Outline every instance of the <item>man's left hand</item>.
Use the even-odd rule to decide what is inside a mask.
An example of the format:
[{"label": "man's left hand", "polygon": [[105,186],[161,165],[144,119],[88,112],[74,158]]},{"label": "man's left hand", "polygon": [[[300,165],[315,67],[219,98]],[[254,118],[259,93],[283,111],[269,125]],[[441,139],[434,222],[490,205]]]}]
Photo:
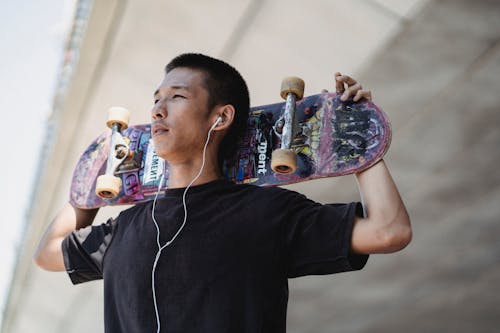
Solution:
[{"label": "man's left hand", "polygon": [[335,78],[336,92],[340,95],[342,92],[341,100],[345,101],[351,98],[356,102],[364,98],[368,100],[372,100],[372,95],[370,90],[364,90],[361,84],[351,77],[347,75],[343,75],[339,72],[335,72]]}]

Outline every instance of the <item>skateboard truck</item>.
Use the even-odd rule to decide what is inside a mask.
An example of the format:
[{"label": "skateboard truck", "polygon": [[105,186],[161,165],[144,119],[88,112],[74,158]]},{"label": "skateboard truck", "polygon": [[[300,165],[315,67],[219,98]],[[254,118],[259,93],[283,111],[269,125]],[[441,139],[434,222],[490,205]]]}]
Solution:
[{"label": "skateboard truck", "polygon": [[107,161],[105,174],[98,177],[96,183],[96,188],[95,192],[98,197],[105,199],[112,199],[119,195],[122,186],[122,182],[120,178],[115,176],[115,172],[123,162],[131,157],[129,146],[122,136],[121,131],[126,129],[128,125],[130,113],[127,109],[120,107],[113,107],[109,109],[108,114],[107,126],[112,130],[111,137],[110,148]]},{"label": "skateboard truck", "polygon": [[272,152],[271,167],[274,172],[281,174],[289,174],[294,172],[297,168],[297,159],[296,154],[292,149],[295,134],[297,126],[295,118],[296,110],[296,101],[302,99],[304,92],[304,81],[297,77],[288,77],[283,79],[281,87],[281,97],[286,100],[284,115],[276,123],[275,130],[281,137],[281,147]]}]

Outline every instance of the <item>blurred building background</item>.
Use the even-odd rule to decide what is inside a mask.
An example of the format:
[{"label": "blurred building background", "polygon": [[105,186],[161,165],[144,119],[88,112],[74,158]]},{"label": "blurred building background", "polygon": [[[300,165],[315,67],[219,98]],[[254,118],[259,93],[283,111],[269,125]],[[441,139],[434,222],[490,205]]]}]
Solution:
[{"label": "blurred building background", "polygon": [[[67,45],[27,218],[27,225],[7,300],[1,333],[39,332],[70,333],[103,331],[102,282],[72,286],[65,273],[46,273],[32,264],[31,256],[44,228],[68,198],[68,191],[73,168],[81,152],[105,127],[106,111],[110,106],[123,105],[132,111],[132,123],[147,123],[154,89],[162,77],[163,66],[175,55],[188,51],[202,52],[228,61],[241,71],[249,86],[253,105],[278,102],[282,76],[299,75],[306,81],[306,94],[315,94],[323,88],[333,89],[333,72],[351,73],[373,91],[374,99],[390,116],[394,131],[392,147],[386,158],[410,212],[414,228],[414,240],[408,248],[398,254],[373,256],[362,272],[290,280],[288,332],[500,332],[500,294],[495,291],[500,279],[500,59],[500,1],[434,0],[355,0],[351,1],[217,0],[170,1],[150,0],[80,0],[77,4],[73,25]],[[289,186],[321,202],[333,202],[359,200],[354,178],[349,176]],[[120,208],[102,208],[96,222],[116,215]]]}]

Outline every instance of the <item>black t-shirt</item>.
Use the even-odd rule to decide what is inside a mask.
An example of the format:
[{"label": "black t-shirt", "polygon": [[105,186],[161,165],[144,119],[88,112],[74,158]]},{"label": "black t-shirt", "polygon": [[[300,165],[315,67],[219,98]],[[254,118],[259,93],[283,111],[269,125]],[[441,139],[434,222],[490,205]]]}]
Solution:
[{"label": "black t-shirt", "polygon": [[[288,294],[288,278],[307,275],[328,274],[360,269],[365,265],[368,256],[350,254],[350,242],[354,215],[361,209],[359,204],[335,205],[320,205],[297,193],[279,188],[265,188],[248,185],[238,185],[221,180],[189,188],[187,195],[187,223],[177,239],[163,250],[156,269],[155,282],[162,332],[285,332]],[[151,217],[152,201],[132,207],[121,213],[116,220],[74,231],[64,241],[62,245],[66,269],[74,284],[104,278],[105,325],[106,332],[156,332],[156,320],[152,295],[152,269],[157,251],[156,229]],[[172,189],[156,202],[155,216],[161,231],[161,245],[171,239],[182,223],[184,215],[182,200],[183,189]]]}]

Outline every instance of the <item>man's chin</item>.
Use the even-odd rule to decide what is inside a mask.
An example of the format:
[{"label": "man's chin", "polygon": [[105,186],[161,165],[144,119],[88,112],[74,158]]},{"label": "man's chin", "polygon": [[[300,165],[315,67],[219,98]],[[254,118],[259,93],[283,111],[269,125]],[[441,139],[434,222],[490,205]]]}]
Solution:
[{"label": "man's chin", "polygon": [[169,160],[170,153],[169,155],[167,152],[161,151],[156,151],[156,154],[161,158],[167,161]]},{"label": "man's chin", "polygon": [[157,145],[155,144],[154,146],[156,155],[165,160],[168,160],[168,157],[171,155],[168,148],[166,147],[162,147],[161,145]]}]

